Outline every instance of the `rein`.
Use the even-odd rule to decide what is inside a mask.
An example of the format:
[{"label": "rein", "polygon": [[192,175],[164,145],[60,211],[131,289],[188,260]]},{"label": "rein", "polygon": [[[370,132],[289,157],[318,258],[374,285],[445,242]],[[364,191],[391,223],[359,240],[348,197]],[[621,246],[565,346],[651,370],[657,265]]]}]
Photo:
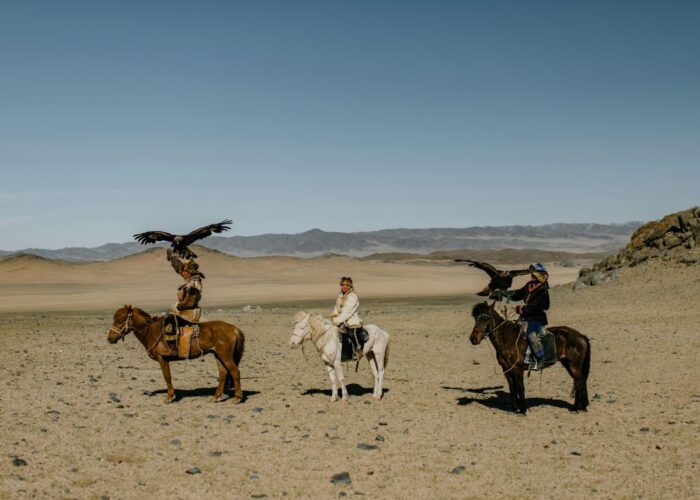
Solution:
[{"label": "rein", "polygon": [[[134,327],[132,317],[133,319],[133,310],[130,310],[124,323],[120,329],[116,329],[113,324],[109,331],[116,332],[119,336],[119,340],[125,341],[125,336],[130,333],[134,333],[139,332],[145,329],[150,327],[155,321],[153,321],[142,327],[138,329]],[[150,352],[158,343],[163,334],[162,329],[159,336],[156,339],[154,343],[149,347],[147,347],[147,352]]]},{"label": "rein", "polygon": [[[484,331],[484,339],[485,339],[498,330],[505,324],[510,321],[508,319],[504,319],[498,326],[493,326],[495,325],[495,321],[492,310],[489,314],[484,313],[480,316],[488,316],[492,327],[489,331]],[[517,347],[519,339],[523,332],[523,329],[521,325],[519,325],[519,330],[515,340],[516,359],[512,365],[501,373],[505,374],[509,372],[518,364],[519,358],[519,353]]]}]

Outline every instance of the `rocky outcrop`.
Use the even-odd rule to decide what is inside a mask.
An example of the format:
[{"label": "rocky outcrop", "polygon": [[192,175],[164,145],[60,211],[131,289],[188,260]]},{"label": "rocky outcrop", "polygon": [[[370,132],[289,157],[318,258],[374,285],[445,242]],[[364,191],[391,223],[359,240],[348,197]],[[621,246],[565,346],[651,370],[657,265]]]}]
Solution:
[{"label": "rocky outcrop", "polygon": [[665,259],[688,265],[699,264],[700,257],[700,207],[695,207],[684,211],[668,215],[657,221],[652,221],[641,226],[632,236],[626,247],[619,253],[608,257],[596,264],[591,268],[581,269],[578,279],[574,286],[574,290],[586,286],[593,286],[616,279],[624,268],[636,266],[653,259]]}]

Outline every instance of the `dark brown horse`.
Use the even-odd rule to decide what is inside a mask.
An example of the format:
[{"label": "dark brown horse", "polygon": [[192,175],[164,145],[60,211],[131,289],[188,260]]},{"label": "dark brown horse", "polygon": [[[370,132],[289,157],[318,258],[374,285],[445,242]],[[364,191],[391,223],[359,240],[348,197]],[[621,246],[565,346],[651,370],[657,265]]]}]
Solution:
[{"label": "dark brown horse", "polygon": [[[475,322],[470,338],[472,345],[478,345],[486,336],[490,339],[496,351],[497,359],[507,380],[512,400],[512,409],[517,413],[527,412],[523,374],[527,366],[523,363],[527,344],[521,324],[516,321],[505,320],[494,309],[494,303],[490,304],[483,302],[475,305],[472,312]],[[586,411],[588,405],[587,380],[590,368],[590,342],[586,336],[571,328],[564,326],[548,327],[549,331],[554,334],[558,359],[574,380],[572,395],[575,399],[573,411]]]},{"label": "dark brown horse", "polygon": [[[214,395],[214,401],[218,401],[222,398],[226,381],[229,375],[233,379],[235,402],[240,402],[242,397],[239,366],[243,354],[245,337],[242,332],[235,326],[222,321],[208,321],[200,323],[200,337],[191,340],[190,360],[212,352],[217,360],[219,372],[219,382]],[[108,341],[113,344],[132,332],[145,347],[150,358],[159,362],[167,385],[167,393],[166,402],[173,402],[175,395],[168,362],[180,360],[176,353],[171,351],[163,337],[163,323],[166,316],[154,317],[139,309],[126,304],[115,312],[112,326],[108,333]]]}]

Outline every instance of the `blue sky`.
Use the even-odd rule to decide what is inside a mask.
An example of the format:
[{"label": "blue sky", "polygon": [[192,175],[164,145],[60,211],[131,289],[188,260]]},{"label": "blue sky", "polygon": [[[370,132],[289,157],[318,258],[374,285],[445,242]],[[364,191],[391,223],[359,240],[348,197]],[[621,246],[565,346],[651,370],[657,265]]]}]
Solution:
[{"label": "blue sky", "polygon": [[700,2],[449,1],[330,1],[310,2],[154,2],[0,2],[0,250],[89,246],[129,240],[133,233],[153,228],[181,232],[229,217],[235,220],[231,234],[296,233],[316,227],[334,231],[355,231],[399,227],[456,227],[563,222],[618,222],[653,219],[700,203]]}]

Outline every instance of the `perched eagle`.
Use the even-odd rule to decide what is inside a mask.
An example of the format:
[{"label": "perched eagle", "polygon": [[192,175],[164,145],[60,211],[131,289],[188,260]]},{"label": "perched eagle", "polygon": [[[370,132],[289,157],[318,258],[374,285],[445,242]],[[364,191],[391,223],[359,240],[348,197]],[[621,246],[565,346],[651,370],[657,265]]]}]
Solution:
[{"label": "perched eagle", "polygon": [[162,231],[148,231],[143,233],[135,234],[134,237],[140,244],[148,244],[155,243],[159,241],[168,241],[172,243],[172,247],[176,253],[185,259],[194,258],[198,256],[187,247],[196,241],[207,237],[214,233],[220,233],[228,230],[233,222],[228,219],[221,222],[201,227],[192,231],[186,235],[175,235]]},{"label": "perched eagle", "polygon": [[512,285],[513,279],[516,276],[525,275],[529,273],[529,269],[502,271],[485,262],[481,262],[468,259],[454,259],[455,262],[468,262],[470,266],[484,271],[490,276],[491,280],[487,286],[481,291],[476,294],[480,296],[489,296],[496,290],[506,290]]}]

